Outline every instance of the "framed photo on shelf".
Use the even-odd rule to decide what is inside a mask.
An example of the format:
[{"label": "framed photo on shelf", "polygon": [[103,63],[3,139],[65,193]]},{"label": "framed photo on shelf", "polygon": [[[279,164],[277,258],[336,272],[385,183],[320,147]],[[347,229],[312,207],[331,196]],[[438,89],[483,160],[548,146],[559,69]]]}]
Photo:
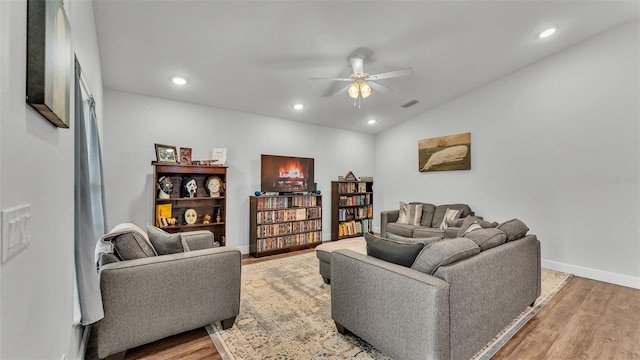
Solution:
[{"label": "framed photo on shelf", "polygon": [[192,148],[180,147],[180,164],[183,165],[191,165],[192,163]]},{"label": "framed photo on shelf", "polygon": [[155,144],[156,155],[157,157],[157,162],[168,163],[178,163],[177,158],[177,150],[176,146],[167,145],[159,144]]}]

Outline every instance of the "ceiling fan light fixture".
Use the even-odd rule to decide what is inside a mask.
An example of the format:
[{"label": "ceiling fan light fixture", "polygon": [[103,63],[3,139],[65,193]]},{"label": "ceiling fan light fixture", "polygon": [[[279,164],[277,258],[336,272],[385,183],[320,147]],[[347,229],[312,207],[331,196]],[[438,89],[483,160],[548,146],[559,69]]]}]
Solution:
[{"label": "ceiling fan light fixture", "polygon": [[360,91],[359,86],[357,83],[353,83],[348,89],[348,93],[351,98],[356,99],[358,98],[359,94]]},{"label": "ceiling fan light fixture", "polygon": [[365,82],[367,81],[363,81],[360,85],[359,90],[360,88],[360,93],[362,97],[362,98],[366,98],[370,96],[372,92],[371,87]]}]

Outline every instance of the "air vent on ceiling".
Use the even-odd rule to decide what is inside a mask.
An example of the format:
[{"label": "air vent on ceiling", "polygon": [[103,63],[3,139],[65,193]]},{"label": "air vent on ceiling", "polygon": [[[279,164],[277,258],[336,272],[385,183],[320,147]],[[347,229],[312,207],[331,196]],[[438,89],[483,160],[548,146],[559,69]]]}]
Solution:
[{"label": "air vent on ceiling", "polygon": [[410,107],[418,103],[420,101],[413,99],[401,105],[401,107],[405,108],[405,109]]}]

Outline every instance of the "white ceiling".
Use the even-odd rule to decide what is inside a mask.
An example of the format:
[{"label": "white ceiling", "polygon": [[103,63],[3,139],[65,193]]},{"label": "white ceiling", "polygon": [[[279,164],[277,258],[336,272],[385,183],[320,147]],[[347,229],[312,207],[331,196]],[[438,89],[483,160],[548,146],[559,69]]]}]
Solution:
[{"label": "white ceiling", "polygon": [[[640,18],[640,1],[287,1],[94,0],[95,19],[105,87],[150,96],[326,126],[375,133],[400,123],[449,100],[618,25]],[[363,100],[359,110],[345,93],[337,96],[328,96],[345,83],[311,80],[310,77],[347,77],[351,73],[348,58],[356,54],[365,55],[365,72],[378,73],[408,67],[415,69],[415,75],[378,81],[396,90],[387,94],[375,93]],[[535,38],[538,32],[549,25],[558,26],[559,30],[553,37],[543,40]],[[187,86],[177,87],[168,80],[173,75],[182,75],[189,80]],[[420,102],[407,110],[399,106],[414,98]],[[295,111],[291,107],[296,101],[305,104],[305,110]],[[370,117],[379,120],[375,126],[365,124]]]}]

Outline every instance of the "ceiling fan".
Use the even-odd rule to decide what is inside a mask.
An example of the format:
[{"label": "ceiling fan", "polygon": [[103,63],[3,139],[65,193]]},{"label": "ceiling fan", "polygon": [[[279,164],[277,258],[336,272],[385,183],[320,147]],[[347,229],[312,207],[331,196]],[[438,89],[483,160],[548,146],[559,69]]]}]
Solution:
[{"label": "ceiling fan", "polygon": [[353,72],[348,78],[310,78],[314,80],[324,80],[350,82],[350,84],[343,88],[341,88],[332,95],[336,95],[346,91],[351,98],[358,100],[366,98],[370,96],[374,90],[383,93],[387,93],[393,91],[393,89],[384,85],[374,82],[383,79],[405,76],[413,74],[414,72],[413,68],[405,68],[377,74],[369,74],[364,71],[364,56],[354,56],[349,59]]}]

